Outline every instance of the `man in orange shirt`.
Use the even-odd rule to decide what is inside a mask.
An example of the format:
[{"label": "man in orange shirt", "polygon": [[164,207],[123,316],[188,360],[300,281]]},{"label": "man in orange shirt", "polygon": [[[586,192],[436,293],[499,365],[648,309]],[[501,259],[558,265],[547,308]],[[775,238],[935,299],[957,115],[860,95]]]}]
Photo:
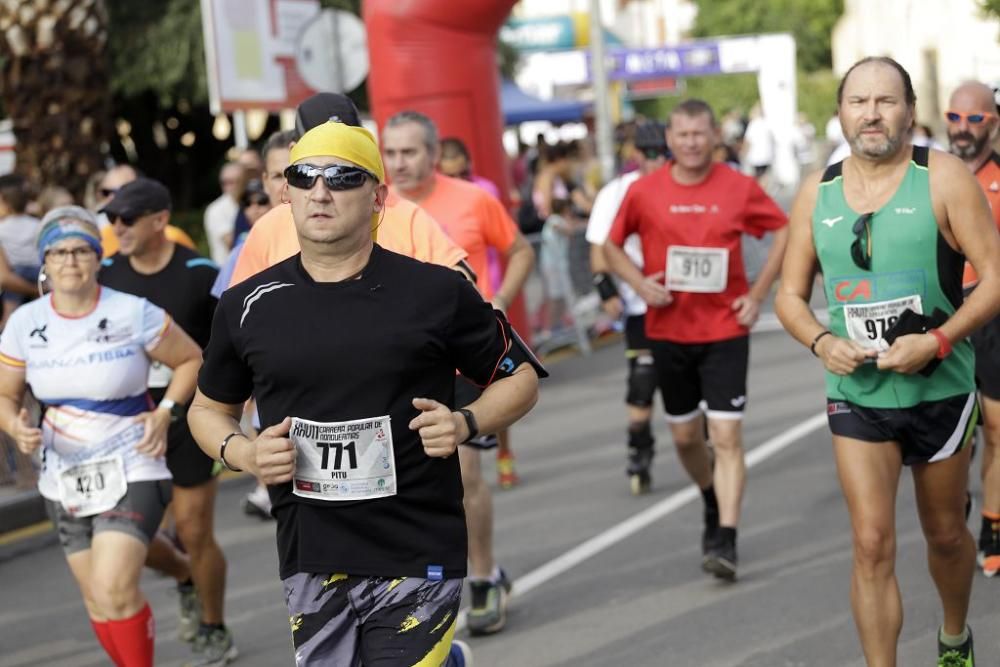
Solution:
[{"label": "man in orange shirt", "polygon": [[[423,261],[449,267],[456,267],[471,275],[465,260],[467,253],[448,237],[439,225],[420,207],[390,192],[384,211],[384,215],[377,229],[377,243],[384,248]],[[255,274],[299,252],[299,246],[290,207],[286,202],[276,206],[253,225],[245,241],[230,282],[231,287]],[[361,125],[357,110],[347,96],[330,93],[320,93],[302,103],[297,113],[297,128],[299,135],[328,120],[334,120],[356,126]]]},{"label": "man in orange shirt", "polygon": [[[437,127],[426,115],[405,110],[389,119],[383,131],[382,146],[385,165],[392,184],[390,191],[426,209],[444,228],[448,235],[466,251],[481,294],[501,311],[505,311],[520,291],[534,264],[534,252],[500,202],[482,189],[466,181],[445,176],[434,170],[440,154]],[[506,598],[512,586],[505,573],[494,563],[492,546],[493,518],[491,491],[482,476],[480,464],[480,448],[494,444],[473,441],[459,448],[469,540],[471,607],[467,618],[469,630],[474,634],[487,634],[501,630],[505,623]],[[507,258],[507,271],[495,294],[489,280],[487,250],[491,246]],[[455,403],[459,408],[475,400],[479,390],[463,378],[457,378]]]},{"label": "man in orange shirt", "polygon": [[[1000,572],[1000,356],[997,352],[1000,341],[1000,317],[985,325],[970,337],[976,350],[976,373],[982,408],[984,443],[982,465],[982,518],[978,549],[978,559],[985,575],[990,578]],[[989,202],[996,223],[1000,228],[1000,155],[991,148],[1000,131],[999,108],[992,89],[979,82],[970,81],[961,85],[952,93],[946,117],[950,152],[960,158],[975,175]],[[970,290],[978,283],[978,276],[967,262],[963,279],[965,289]]]}]

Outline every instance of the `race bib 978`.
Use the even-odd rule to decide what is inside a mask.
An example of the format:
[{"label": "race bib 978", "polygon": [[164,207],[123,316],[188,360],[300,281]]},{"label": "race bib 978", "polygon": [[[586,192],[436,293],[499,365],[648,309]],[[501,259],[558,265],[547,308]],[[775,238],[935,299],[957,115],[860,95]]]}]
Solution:
[{"label": "race bib 978", "polygon": [[903,312],[907,309],[922,315],[922,302],[919,294],[892,300],[866,304],[844,304],[845,322],[849,338],[867,348],[882,351],[888,349],[889,345],[884,339],[885,333],[894,326]]},{"label": "race bib 978", "polygon": [[296,467],[293,479],[293,493],[298,496],[328,501],[351,501],[393,496],[397,492],[390,416],[342,422],[321,423],[297,418],[293,418],[289,436],[297,451]]}]

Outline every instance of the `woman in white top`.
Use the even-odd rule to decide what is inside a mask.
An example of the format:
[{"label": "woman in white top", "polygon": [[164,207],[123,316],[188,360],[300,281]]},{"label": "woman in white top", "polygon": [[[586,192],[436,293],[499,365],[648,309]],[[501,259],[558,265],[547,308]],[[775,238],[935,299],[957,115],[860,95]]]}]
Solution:
[{"label": "woman in white top", "polygon": [[[102,251],[96,220],[88,211],[75,206],[55,209],[44,217],[38,239],[39,257],[52,294],[16,309],[0,337],[0,423],[26,455],[42,447],[39,488],[55,524],[72,573],[78,582],[95,633],[115,665],[145,667],[153,664],[153,618],[138,584],[149,542],[170,499],[170,476],[163,457],[173,404],[183,404],[192,396],[201,359],[200,348],[160,309],[144,299],[98,286],[97,277]],[[151,360],[159,361],[175,370],[164,401],[153,407],[145,386]],[[36,427],[21,404],[28,385],[45,408],[41,427]]]}]

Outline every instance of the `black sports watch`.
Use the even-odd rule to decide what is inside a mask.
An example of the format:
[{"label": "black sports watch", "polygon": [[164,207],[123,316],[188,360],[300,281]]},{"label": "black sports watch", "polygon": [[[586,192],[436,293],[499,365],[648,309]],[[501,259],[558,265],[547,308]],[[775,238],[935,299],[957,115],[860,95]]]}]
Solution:
[{"label": "black sports watch", "polygon": [[469,442],[479,434],[479,428],[474,415],[471,411],[465,408],[461,408],[455,411],[462,414],[465,420],[468,431],[468,435],[466,439],[462,441],[462,444]]}]

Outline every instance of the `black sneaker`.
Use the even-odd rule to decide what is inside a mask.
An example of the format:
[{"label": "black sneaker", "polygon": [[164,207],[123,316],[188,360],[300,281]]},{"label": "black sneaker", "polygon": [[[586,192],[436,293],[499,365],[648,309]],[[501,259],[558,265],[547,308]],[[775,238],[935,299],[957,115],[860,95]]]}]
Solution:
[{"label": "black sneaker", "polygon": [[717,578],[729,581],[735,581],[737,575],[738,557],[735,542],[720,539],[710,546],[703,560],[703,569]]},{"label": "black sneaker", "polygon": [[713,508],[705,507],[703,518],[704,523],[701,543],[703,559],[703,567],[704,565],[704,559],[708,556],[709,552],[718,540],[719,526],[719,513],[717,508]]},{"label": "black sneaker", "polygon": [[972,632],[968,628],[968,638],[962,646],[958,647],[952,647],[944,645],[940,640],[940,630],[939,633],[937,667],[975,667],[975,663]]},{"label": "black sneaker", "polygon": [[467,615],[467,627],[472,635],[483,635],[499,632],[505,626],[507,600],[513,584],[501,568],[499,580],[495,582],[478,580],[470,582],[471,600],[471,605]]}]

